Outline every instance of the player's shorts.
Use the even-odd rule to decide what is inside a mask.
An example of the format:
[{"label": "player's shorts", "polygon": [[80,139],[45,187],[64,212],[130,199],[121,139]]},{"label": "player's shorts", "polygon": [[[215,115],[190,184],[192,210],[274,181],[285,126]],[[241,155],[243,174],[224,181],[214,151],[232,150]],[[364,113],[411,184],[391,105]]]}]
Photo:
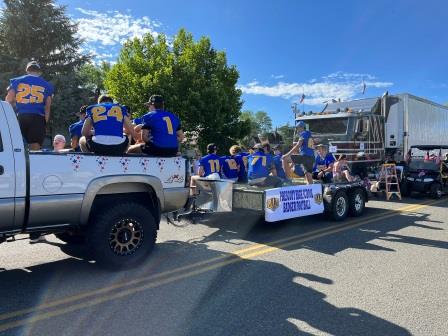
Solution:
[{"label": "player's shorts", "polygon": [[162,157],[172,157],[176,156],[178,152],[178,148],[164,148],[156,146],[153,143],[149,142],[142,145],[141,146],[141,151],[146,154],[153,156]]},{"label": "player's shorts", "polygon": [[86,143],[88,150],[93,153],[100,155],[120,156],[122,155],[126,152],[129,144],[129,140],[126,136],[125,139],[122,143],[114,145],[108,145],[97,143],[91,139],[88,139]]},{"label": "player's shorts", "polygon": [[38,143],[41,147],[44,141],[46,133],[46,124],[45,117],[39,114],[29,113],[18,113],[18,120],[22,135],[28,144],[34,143]]}]

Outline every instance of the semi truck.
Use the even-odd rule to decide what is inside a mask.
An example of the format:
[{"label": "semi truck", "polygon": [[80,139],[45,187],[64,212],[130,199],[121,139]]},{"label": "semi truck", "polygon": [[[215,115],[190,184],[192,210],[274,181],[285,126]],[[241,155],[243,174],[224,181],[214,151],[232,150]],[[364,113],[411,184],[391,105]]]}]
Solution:
[{"label": "semi truck", "polygon": [[390,95],[386,93],[381,97],[354,100],[327,104],[323,110],[319,112],[297,113],[295,122],[304,121],[317,142],[329,145],[329,150],[336,155],[345,154],[352,168],[361,163],[370,167],[376,167],[382,162],[388,160],[403,162],[412,145],[447,145],[446,133],[448,129],[448,107],[408,93]]}]

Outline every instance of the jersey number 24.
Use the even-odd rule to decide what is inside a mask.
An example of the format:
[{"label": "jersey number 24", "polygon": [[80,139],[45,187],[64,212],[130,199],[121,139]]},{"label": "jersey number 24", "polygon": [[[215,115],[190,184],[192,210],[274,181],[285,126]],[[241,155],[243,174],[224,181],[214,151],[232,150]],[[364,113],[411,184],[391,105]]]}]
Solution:
[{"label": "jersey number 24", "polygon": [[122,110],[120,106],[114,106],[107,110],[107,108],[103,106],[96,106],[92,108],[92,114],[93,122],[96,123],[100,121],[103,121],[108,119],[108,117],[115,117],[117,121],[121,122],[123,119],[123,115]]}]

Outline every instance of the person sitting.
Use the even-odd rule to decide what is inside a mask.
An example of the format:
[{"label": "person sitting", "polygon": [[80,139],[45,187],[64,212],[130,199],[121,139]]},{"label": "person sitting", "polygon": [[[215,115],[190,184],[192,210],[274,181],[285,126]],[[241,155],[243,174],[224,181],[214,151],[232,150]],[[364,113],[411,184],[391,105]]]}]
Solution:
[{"label": "person sitting", "polygon": [[316,148],[318,153],[315,159],[315,163],[313,167],[313,179],[320,180],[325,183],[330,183],[332,179],[332,174],[333,166],[335,159],[332,154],[328,152],[326,145],[320,144],[316,146]]},{"label": "person sitting", "polygon": [[98,97],[98,104],[90,106],[86,109],[87,115],[82,130],[82,137],[79,142],[82,152],[93,152],[100,155],[121,155],[126,152],[129,142],[128,136],[123,135],[123,127],[133,137],[135,136],[133,127],[125,109],[123,109],[121,105],[114,103],[112,97],[105,95]]},{"label": "person sitting", "polygon": [[196,195],[196,181],[201,178],[218,179],[222,178],[222,159],[217,155],[218,147],[213,143],[207,144],[207,155],[203,157],[199,160],[199,175],[191,176],[191,180],[190,186],[192,195]]},{"label": "person sitting", "polygon": [[236,155],[242,150],[239,146],[233,145],[229,150],[231,156],[222,156],[222,172],[224,178],[232,181],[237,182],[239,178],[239,173],[240,169],[244,169],[244,164],[240,156]]},{"label": "person sitting", "polygon": [[279,177],[284,180],[287,180],[287,178],[284,168],[283,170],[282,157],[281,147],[280,145],[276,145],[273,147],[274,153],[273,159],[278,178]]},{"label": "person sitting", "polygon": [[247,173],[248,165],[248,156],[251,154],[247,151],[245,151],[239,146],[234,146],[230,149],[232,153],[233,152],[236,158],[238,163],[240,164],[240,168],[238,178],[238,182],[241,183],[247,183],[248,181]]},{"label": "person sitting", "polygon": [[348,163],[346,157],[346,155],[342,154],[341,154],[333,165],[333,181],[336,182],[350,182],[354,181],[354,179],[351,175],[349,170]]},{"label": "person sitting", "polygon": [[64,151],[65,146],[66,144],[66,140],[64,136],[60,134],[58,134],[54,137],[53,144],[53,151],[55,152],[59,152]]},{"label": "person sitting", "polygon": [[278,187],[282,186],[283,182],[277,175],[274,163],[272,157],[269,153],[270,149],[270,144],[256,144],[254,147],[254,153],[248,156],[248,184],[253,186],[264,187]]},{"label": "person sitting", "polygon": [[142,131],[142,139],[145,144],[137,144],[130,147],[127,153],[144,153],[150,155],[164,157],[170,157],[178,155],[179,142],[180,144],[184,138],[184,134],[182,130],[180,120],[177,116],[170,112],[165,110],[164,100],[162,96],[158,95],[152,95],[146,105],[148,106],[149,112],[142,117],[141,122],[143,122],[135,127],[135,131],[138,132]]},{"label": "person sitting", "polygon": [[79,144],[79,141],[82,135],[81,134],[84,123],[86,116],[87,105],[83,105],[77,114],[79,117],[79,121],[74,123],[69,126],[69,132],[71,141],[70,145],[73,150],[78,152],[81,151]]}]

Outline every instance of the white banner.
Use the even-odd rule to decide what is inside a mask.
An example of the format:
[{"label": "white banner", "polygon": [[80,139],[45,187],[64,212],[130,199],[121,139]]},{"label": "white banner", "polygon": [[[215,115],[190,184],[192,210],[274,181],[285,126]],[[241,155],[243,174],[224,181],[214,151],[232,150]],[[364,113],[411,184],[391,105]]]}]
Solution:
[{"label": "white banner", "polygon": [[265,220],[268,222],[273,222],[288,219],[323,213],[324,211],[322,188],[320,184],[309,185],[291,186],[265,190]]}]

